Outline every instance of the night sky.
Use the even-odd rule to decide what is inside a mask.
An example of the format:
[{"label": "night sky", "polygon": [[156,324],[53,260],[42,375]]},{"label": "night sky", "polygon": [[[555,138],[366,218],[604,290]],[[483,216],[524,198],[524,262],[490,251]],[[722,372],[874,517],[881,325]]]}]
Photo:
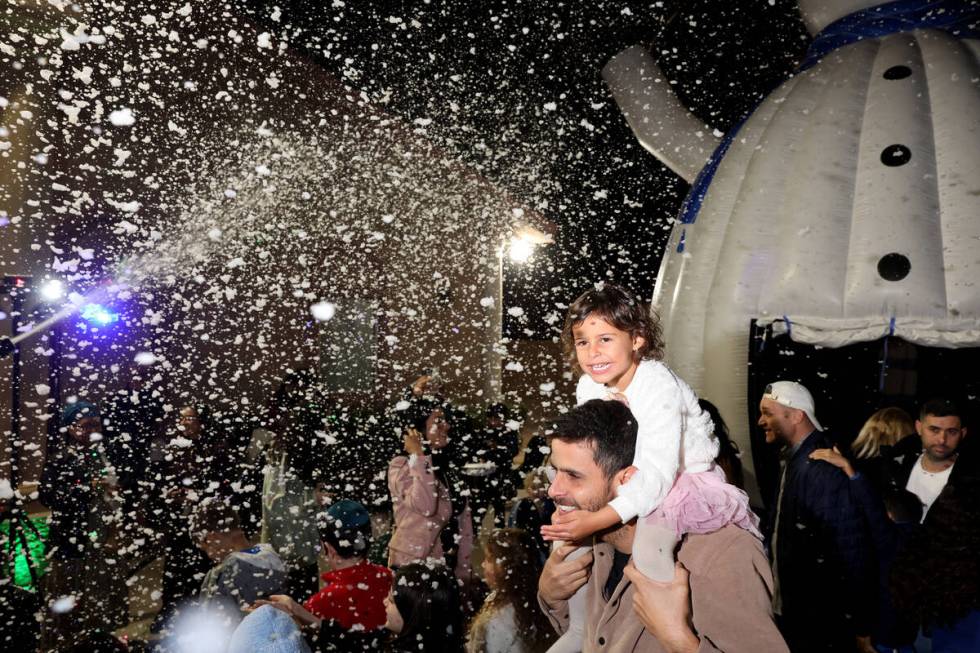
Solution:
[{"label": "night sky", "polygon": [[312,0],[266,2],[247,0],[254,21],[263,28],[293,35],[289,43],[348,85],[386,98],[386,110],[410,120],[432,119],[427,131],[485,176],[557,224],[555,243],[521,266],[507,262],[504,287],[508,305],[526,310],[520,323],[511,318],[505,328],[510,337],[551,338],[559,325],[549,326],[543,317],[596,281],[612,279],[650,298],[671,222],[689,187],[638,144],[599,75],[602,67],[614,54],[637,42],[651,46],[681,99],[709,126],[725,131],[794,70],[809,41],[793,1],[754,0],[750,2],[557,2],[553,0],[493,0],[486,2],[328,2]]}]

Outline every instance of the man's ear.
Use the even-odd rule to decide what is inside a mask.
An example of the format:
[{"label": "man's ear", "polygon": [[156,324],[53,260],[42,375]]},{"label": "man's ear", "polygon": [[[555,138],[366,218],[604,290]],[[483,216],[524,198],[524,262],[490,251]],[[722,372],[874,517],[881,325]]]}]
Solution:
[{"label": "man's ear", "polygon": [[922,435],[922,423],[920,420],[916,420],[915,423],[915,429],[917,434],[921,437]]},{"label": "man's ear", "polygon": [[803,420],[806,415],[801,409],[795,409],[790,411],[790,416],[791,423],[796,424],[800,424]]}]

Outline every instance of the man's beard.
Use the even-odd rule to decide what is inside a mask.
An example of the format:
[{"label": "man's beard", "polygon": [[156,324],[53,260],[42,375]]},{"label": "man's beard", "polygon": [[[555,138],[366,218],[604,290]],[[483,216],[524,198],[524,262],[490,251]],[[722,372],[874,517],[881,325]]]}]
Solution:
[{"label": "man's beard", "polygon": [[[613,479],[608,479],[606,486],[604,496],[599,496],[591,497],[587,507],[583,507],[583,509],[595,512],[607,506],[616,496],[616,492],[613,483]],[[617,523],[594,534],[596,539],[610,543],[614,543],[617,537],[623,533],[623,524]]]},{"label": "man's beard", "polygon": [[592,512],[597,512],[608,504],[615,496],[615,492],[612,486],[611,478],[607,483],[604,491],[596,494],[585,499],[581,503],[573,500],[566,504],[560,502],[556,503],[559,507],[568,510],[574,509]]}]

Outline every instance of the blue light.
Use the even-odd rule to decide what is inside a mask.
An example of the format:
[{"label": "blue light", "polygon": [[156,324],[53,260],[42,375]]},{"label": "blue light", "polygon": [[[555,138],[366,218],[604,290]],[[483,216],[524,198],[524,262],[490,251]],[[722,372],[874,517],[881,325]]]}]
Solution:
[{"label": "blue light", "polygon": [[86,304],[81,311],[81,317],[86,321],[92,324],[100,326],[105,326],[118,321],[119,315],[100,305],[96,304]]}]

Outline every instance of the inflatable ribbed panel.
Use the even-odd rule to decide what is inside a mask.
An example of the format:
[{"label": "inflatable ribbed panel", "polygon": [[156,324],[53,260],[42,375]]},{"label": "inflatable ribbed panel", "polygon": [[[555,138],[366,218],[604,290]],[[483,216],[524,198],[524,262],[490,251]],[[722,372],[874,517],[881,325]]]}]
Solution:
[{"label": "inflatable ribbed panel", "polygon": [[[775,90],[736,131],[706,188],[695,219],[675,224],[653,297],[664,323],[669,363],[704,396],[719,404],[744,452],[749,450],[747,415],[747,346],[751,321],[791,320],[793,339],[831,347],[878,338],[888,333],[928,346],[980,346],[980,48],[943,31],[925,29],[860,40],[834,50]],[[751,477],[751,458],[743,458]]]}]

